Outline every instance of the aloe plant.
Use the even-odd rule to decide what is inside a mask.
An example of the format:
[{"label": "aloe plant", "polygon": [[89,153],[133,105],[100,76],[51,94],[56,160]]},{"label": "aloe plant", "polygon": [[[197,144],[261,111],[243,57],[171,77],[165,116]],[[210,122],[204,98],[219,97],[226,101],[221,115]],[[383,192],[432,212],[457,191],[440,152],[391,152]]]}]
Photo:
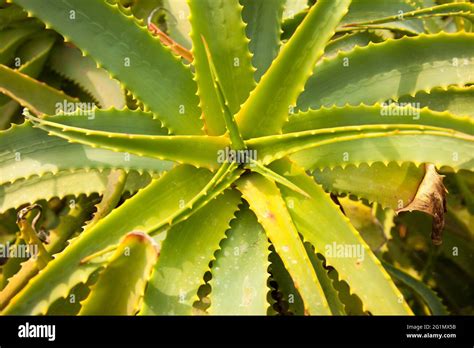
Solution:
[{"label": "aloe plant", "polygon": [[[401,212],[420,211],[432,216],[431,236],[434,250],[443,241],[442,231],[454,221],[446,213],[446,192],[440,172],[456,180],[463,200],[459,221],[472,248],[472,239],[465,207],[472,207],[474,152],[474,62],[473,5],[464,1],[441,4],[431,1],[327,0],[309,1],[271,0],[100,0],[14,0],[12,5],[0,0],[0,119],[4,129],[0,133],[0,208],[5,242],[40,246],[37,258],[8,259],[2,268],[0,304],[3,314],[155,315],[172,314],[289,314],[306,315],[385,314],[410,315],[423,305],[426,313],[445,314],[447,309],[427,283],[426,273],[418,274],[398,260],[393,229]],[[382,241],[374,246],[366,229],[381,231]],[[361,201],[337,200],[343,194],[356,197]],[[21,207],[17,225],[12,221]]]}]

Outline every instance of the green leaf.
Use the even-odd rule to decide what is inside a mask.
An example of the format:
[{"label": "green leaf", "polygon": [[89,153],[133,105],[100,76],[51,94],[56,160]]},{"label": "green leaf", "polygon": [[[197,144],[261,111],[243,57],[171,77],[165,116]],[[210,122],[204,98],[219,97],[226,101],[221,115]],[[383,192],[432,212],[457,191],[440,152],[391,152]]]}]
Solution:
[{"label": "green leaf", "polygon": [[117,244],[124,235],[131,231],[152,231],[171,223],[173,216],[187,208],[179,202],[189,202],[199,193],[213,175],[209,171],[188,166],[178,166],[153,182],[124,203],[101,221],[85,231],[51,262],[47,266],[38,276],[33,279],[12,299],[4,310],[2,314],[32,314],[45,313],[50,305],[58,298],[66,296],[71,288],[77,284],[85,281],[102,264],[98,262],[80,263],[83,259]]},{"label": "green leaf", "polygon": [[118,81],[112,79],[105,70],[97,68],[95,62],[89,57],[84,57],[79,50],[65,45],[60,45],[55,47],[49,60],[49,67],[59,74],[76,83],[87,92],[96,100],[102,108],[114,107],[118,109],[125,107],[125,97]]},{"label": "green leaf", "polygon": [[[17,55],[21,64],[21,65],[18,69],[19,72],[35,78],[39,75],[43,68],[52,47],[57,37],[48,32],[45,32],[35,36],[34,40],[31,40],[28,45],[24,45],[17,51]],[[4,95],[0,93],[0,104],[4,104],[0,108],[0,129],[8,128],[14,116],[16,116],[20,108],[20,104]]]},{"label": "green leaf", "polygon": [[317,182],[323,186],[325,190],[338,195],[345,194],[352,195],[370,202],[376,202],[382,205],[382,207],[388,207],[394,209],[399,209],[405,206],[413,200],[424,176],[424,170],[423,166],[417,166],[411,163],[404,163],[400,165],[391,161],[387,164],[376,162],[370,165],[366,164],[362,164],[357,167],[353,165],[343,167],[316,169],[312,174]]},{"label": "green leaf", "polygon": [[214,259],[214,253],[219,247],[219,243],[225,236],[225,232],[228,228],[229,224],[238,208],[240,197],[237,191],[229,190],[222,195],[211,201],[194,215],[173,227],[167,232],[167,236],[162,245],[159,259],[155,266],[145,294],[144,302],[140,314],[145,315],[189,315],[193,313],[193,303],[198,300],[198,288],[203,282],[203,276],[209,269],[209,262]]},{"label": "green leaf", "polygon": [[314,270],[311,264],[303,244],[300,238],[278,189],[276,184],[260,175],[254,173],[242,178],[237,183],[237,187],[242,193],[244,198],[249,204],[251,209],[256,215],[260,224],[262,225],[275,250],[280,256],[304,302],[304,310],[305,314],[330,314],[328,305]]},{"label": "green leaf", "polygon": [[27,18],[27,13],[24,11],[19,7],[15,5],[10,5],[5,8],[0,8],[0,30],[2,30],[12,24],[18,21],[23,20]]},{"label": "green leaf", "polygon": [[191,29],[191,25],[189,20],[190,12],[189,7],[187,4],[187,0],[163,0],[163,8],[166,9],[165,15],[166,21],[167,32],[171,38],[172,38],[181,45],[189,49],[193,46],[190,37]]},{"label": "green leaf", "polygon": [[98,131],[116,133],[130,133],[144,135],[148,134],[155,135],[168,135],[168,130],[163,127],[159,119],[152,113],[139,110],[119,109],[114,108],[104,109],[93,108],[89,109],[87,106],[83,109],[81,108],[83,104],[79,104],[77,109],[73,111],[70,110],[71,105],[63,103],[57,105],[57,114],[53,116],[44,115],[41,119],[50,120],[54,120],[54,123],[59,123],[67,126],[81,128],[87,128],[93,131]]},{"label": "green leaf", "polygon": [[[374,206],[380,207],[376,204],[371,206],[360,200],[354,200],[347,197],[342,198],[338,196],[338,203],[346,216],[347,216],[354,227],[360,234],[372,251],[376,253],[382,250],[382,247],[386,244],[391,227],[389,228],[386,235],[382,224],[385,211],[381,210],[379,214],[381,221],[377,218]],[[391,218],[393,223],[393,215],[389,216],[389,212],[387,219]]]},{"label": "green leaf", "polygon": [[249,48],[253,55],[252,62],[256,70],[254,74],[256,81],[260,81],[261,77],[268,69],[279,52],[281,43],[280,38],[281,24],[285,0],[267,0],[263,1],[245,0],[240,0],[243,7],[242,16],[247,25],[246,28],[246,36],[250,39]]},{"label": "green leaf", "polygon": [[134,315],[137,311],[153,266],[158,258],[158,252],[156,243],[149,237],[145,234],[138,232],[131,232],[125,236],[116,250],[108,262],[105,268],[100,274],[97,282],[92,287],[89,295],[82,305],[79,315]]},{"label": "green leaf", "polygon": [[[203,36],[207,44],[215,66],[217,78],[221,87],[230,112],[234,114],[240,109],[240,105],[244,102],[255,85],[253,77],[254,70],[251,64],[251,56],[248,50],[248,40],[245,35],[245,27],[241,17],[241,7],[238,0],[194,0],[189,2],[191,13],[190,19],[192,26],[193,53],[194,57],[193,64],[196,70],[196,78],[207,130],[210,135],[220,135],[224,133],[223,114],[217,93],[214,87],[214,80],[209,65],[205,47],[202,40]],[[220,35],[215,35],[216,31]]]},{"label": "green leaf", "polygon": [[[353,0],[348,13],[343,19],[341,23],[342,28],[347,24],[362,23],[373,20],[376,20],[385,17],[394,16],[409,12],[415,9],[414,5],[405,0],[380,0],[376,1],[368,0]],[[423,23],[419,20],[410,20],[401,22],[395,21],[387,24],[383,27],[393,30],[403,30],[413,34],[420,33],[424,31]]]},{"label": "green leaf", "polygon": [[331,311],[332,315],[345,315],[346,313],[343,304],[339,298],[339,294],[334,285],[333,280],[329,277],[328,270],[323,259],[315,253],[314,248],[311,244],[305,242],[305,247],[323,290],[327,301]]},{"label": "green leaf", "polygon": [[437,86],[444,87],[451,85],[462,85],[474,82],[474,34],[461,32],[453,34],[441,33],[434,35],[422,35],[415,37],[405,37],[395,40],[388,40],[378,44],[370,44],[365,47],[357,47],[349,52],[342,52],[333,58],[324,60],[316,66],[314,74],[308,81],[303,92],[298,100],[298,108],[305,110],[325,106],[350,104],[355,105],[362,103],[370,104],[413,94],[421,90],[426,90]]},{"label": "green leaf", "polygon": [[[21,125],[15,125],[5,131],[0,132],[0,184],[11,182],[36,175],[40,177],[46,173],[56,173],[63,171],[96,169],[100,170],[121,168],[126,170],[135,169],[139,171],[149,171],[160,173],[173,167],[172,162],[136,156],[127,152],[121,153],[100,149],[78,144],[71,144],[60,138],[50,136],[42,130],[33,128],[28,121]],[[90,127],[94,129],[124,132],[131,132],[135,134],[166,134],[166,129],[163,129],[158,121],[152,119],[149,114],[140,111],[123,113],[116,110],[95,110],[94,115],[59,116],[55,119],[70,125],[78,127]]]},{"label": "green leaf", "polygon": [[[125,0],[106,0],[112,3],[117,3],[122,5],[120,9],[128,13],[131,12],[134,16],[140,20],[146,20],[152,12],[157,6],[162,5],[162,0],[157,4],[156,0],[137,0],[131,1]],[[124,6],[129,6],[127,7]]]},{"label": "green leaf", "polygon": [[[150,135],[123,133],[111,133],[107,131],[95,130],[63,125],[64,124],[54,122],[57,118],[53,117],[40,119],[27,114],[28,119],[34,122],[34,126],[42,129],[52,135],[65,139],[69,141],[102,148],[118,152],[127,152],[142,156],[156,158],[162,160],[168,160],[195,165],[201,167],[214,168],[218,168],[217,157],[218,151],[229,145],[229,141],[227,137],[195,136],[180,136]],[[123,112],[133,116],[133,112],[125,110]]]},{"label": "green leaf", "polygon": [[267,285],[269,261],[269,244],[263,228],[259,224],[255,215],[248,208],[244,208],[236,214],[236,219],[231,222],[231,228],[227,233],[227,238],[221,242],[221,248],[216,254],[216,259],[213,263],[212,271],[212,278],[210,283],[212,290],[209,296],[211,305],[208,311],[211,315],[266,315],[269,305],[267,301],[268,289]]},{"label": "green leaf", "polygon": [[283,18],[291,18],[295,16],[298,13],[304,10],[308,10],[308,1],[306,0],[284,0],[284,9]]},{"label": "green leaf", "polygon": [[339,52],[344,51],[350,51],[357,47],[367,46],[371,42],[375,42],[377,43],[383,41],[381,37],[370,31],[362,31],[350,34],[346,34],[336,39],[330,41],[325,48],[324,58],[330,58],[336,56]]},{"label": "green leaf", "polygon": [[[386,117],[381,110],[361,108],[346,109],[333,119],[329,115],[338,115],[337,109],[317,111],[305,114],[309,117],[295,118],[295,123],[290,122],[290,130],[317,128],[317,129],[251,139],[246,142],[247,146],[257,152],[261,163],[268,163],[292,153],[292,158],[306,169],[310,169],[352,164],[398,161],[411,161],[416,163],[431,162],[439,166],[449,166],[455,169],[468,169],[472,167],[473,161],[470,151],[474,145],[472,138],[473,120],[467,117],[458,117],[445,113],[436,113],[426,109],[422,110],[411,120],[405,116],[401,117],[390,116],[391,112],[414,111],[409,108],[401,108],[385,109]],[[362,118],[350,118],[351,115],[363,114]],[[344,121],[352,125],[339,127]],[[318,127],[337,126],[334,128],[319,128]],[[439,144],[443,144],[440,151]]]},{"label": "green leaf", "polygon": [[[10,279],[21,270],[23,264],[27,261],[31,262],[36,270],[38,269],[37,264],[32,258],[24,257],[20,257],[10,257],[6,258],[6,262],[2,266],[2,271],[0,281],[0,289],[4,289]],[[21,237],[20,233],[18,232],[15,239],[13,243],[7,244],[2,244],[2,248],[11,248],[10,250],[17,248],[21,248],[26,247],[25,241]],[[0,303],[4,301],[2,296]]]},{"label": "green leaf", "polygon": [[22,63],[18,70],[20,72],[35,78],[40,74],[55,42],[57,38],[57,36],[50,33],[47,31],[34,36],[27,45],[23,45],[17,52],[18,57]]},{"label": "green leaf", "polygon": [[282,29],[280,38],[282,41],[287,40],[292,36],[298,27],[304,19],[308,13],[308,8],[305,8],[299,11],[294,11],[290,9],[291,13],[287,16],[288,12],[286,5],[283,15],[283,20],[281,25]]},{"label": "green leaf", "polygon": [[90,292],[90,288],[94,285],[97,280],[99,274],[99,270],[98,270],[92,274],[85,283],[81,283],[72,288],[68,295],[64,298],[61,298],[55,301],[48,309],[46,316],[77,316],[81,308],[81,302],[86,299]]},{"label": "green leaf", "polygon": [[128,176],[126,172],[122,170],[112,170],[107,177],[106,186],[103,192],[101,202],[95,206],[97,210],[92,219],[88,223],[89,227],[95,224],[108,215],[111,211],[115,209],[121,198],[124,191]]},{"label": "green leaf", "polygon": [[[0,212],[2,213],[12,208],[17,208],[26,203],[33,203],[41,199],[49,200],[54,197],[64,197],[70,195],[77,196],[81,194],[86,194],[97,193],[101,194],[105,192],[107,180],[110,170],[105,170],[101,172],[94,170],[87,171],[83,170],[75,170],[71,172],[66,171],[55,174],[49,173],[45,173],[44,175],[31,177],[0,186]],[[150,176],[146,173],[142,175],[135,171],[129,173],[124,190],[133,193],[145,186],[150,182]]]},{"label": "green leaf", "polygon": [[474,159],[472,155],[474,148],[473,137],[462,133],[430,131],[396,131],[369,134],[362,137],[360,135],[341,137],[335,142],[328,140],[327,145],[323,145],[291,155],[292,160],[309,170],[319,168],[340,166],[344,167],[350,164],[358,166],[362,163],[371,164],[375,162],[412,162],[417,165],[424,163],[432,163],[438,168],[446,166],[457,170],[461,169],[474,170]]},{"label": "green leaf", "polygon": [[[339,31],[344,30],[344,25],[348,24],[374,20],[384,17],[397,15],[401,12],[403,13],[412,11],[415,7],[405,0],[352,0],[348,13],[342,20],[338,28]],[[423,23],[419,20],[410,20],[402,22],[393,22],[387,23],[382,26],[383,29],[401,31],[412,35],[423,32]],[[287,39],[291,37],[297,28],[308,13],[307,9],[300,9],[302,10],[294,13],[294,15],[286,19],[282,24],[283,33],[282,34],[282,39]]]},{"label": "green leaf", "polygon": [[308,195],[302,189],[295,185],[293,183],[277,173],[276,173],[266,166],[263,165],[259,162],[251,159],[250,166],[252,171],[260,174],[273,182],[281,184],[303,195]]},{"label": "green leaf", "polygon": [[[474,270],[470,265],[474,257],[474,247],[472,241],[472,228],[474,221],[474,217],[466,211],[460,213],[448,206],[448,211],[446,215],[446,223],[445,232],[443,236],[443,245],[441,251],[445,257],[455,263],[466,273],[471,277],[474,277]],[[427,236],[432,231],[428,230],[424,236]],[[457,254],[452,252],[455,250],[461,251]],[[431,227],[428,222],[427,226]],[[464,216],[464,220],[460,219]],[[419,232],[426,232],[423,230]]]},{"label": "green leaf", "polygon": [[[81,196],[69,203],[67,214],[60,217],[60,221],[56,228],[49,231],[50,235],[50,243],[44,246],[48,253],[53,255],[59,252],[65,248],[68,241],[74,233],[80,230],[84,222],[90,215],[93,209],[93,205],[85,196]],[[29,259],[21,265],[21,269],[12,276],[0,293],[0,309],[3,309],[10,299],[26,286],[30,279],[34,277],[39,271],[37,264],[35,259]]]},{"label": "green leaf", "polygon": [[466,87],[461,87],[451,86],[445,89],[443,88],[435,88],[429,91],[420,91],[414,96],[403,96],[399,98],[398,103],[409,103],[414,104],[419,103],[420,107],[427,107],[432,110],[439,111],[448,111],[453,114],[462,116],[467,115],[474,119],[474,86]]},{"label": "green leaf", "polygon": [[[5,96],[8,99],[3,105],[0,105],[0,130],[1,130],[9,128],[11,124],[13,119],[17,113],[20,107],[20,106],[16,101],[12,100]],[[0,99],[4,95],[0,95]]]},{"label": "green leaf", "polygon": [[[445,24],[442,18],[432,17],[426,18],[421,18],[426,32],[431,33],[436,33],[441,31],[445,29]],[[409,3],[415,9],[427,8],[435,6],[439,4],[434,0],[414,0]],[[454,20],[456,21],[459,19],[455,16]],[[443,2],[441,0],[440,4]]]},{"label": "green leaf", "polygon": [[305,20],[290,41],[286,44],[256,87],[245,102],[236,116],[236,120],[244,137],[247,138],[281,132],[281,127],[287,118],[290,106],[295,105],[298,96],[303,89],[307,78],[311,73],[314,65],[324,52],[324,47],[335,31],[336,26],[347,10],[351,0],[335,0],[333,1],[321,1],[314,5]]},{"label": "green leaf", "polygon": [[[186,220],[197,211],[205,206],[210,202],[217,197],[233,184],[244,172],[244,169],[238,168],[236,163],[224,163],[214,175],[203,189],[190,201],[185,204],[182,210],[181,210],[171,217],[171,223],[175,224]],[[157,234],[163,231],[167,226],[163,224],[160,228],[152,231],[153,234]]]},{"label": "green leaf", "polygon": [[[52,258],[50,254],[45,247],[45,243],[40,239],[40,234],[41,230],[37,230],[37,226],[36,223],[38,218],[41,217],[42,211],[42,206],[37,204],[28,206],[20,210],[17,215],[17,223],[19,230],[19,237],[24,241],[26,245],[35,245],[37,248],[37,253],[34,259],[37,266],[40,270],[44,268]],[[38,211],[37,214],[31,212]]]},{"label": "green leaf", "polygon": [[465,204],[470,213],[474,215],[474,190],[470,187],[469,182],[467,179],[468,177],[465,176],[460,173],[457,173],[459,174],[455,176],[456,184],[465,201]]},{"label": "green leaf", "polygon": [[417,294],[419,295],[430,309],[432,315],[447,315],[449,314],[446,308],[439,297],[429,287],[419,280],[416,279],[386,262],[382,262],[385,269],[389,272],[391,276],[402,282],[413,290]]},{"label": "green leaf", "polygon": [[[302,188],[311,195],[311,199],[306,198],[282,186],[280,188],[296,227],[303,237],[315,247],[316,251],[324,256],[328,266],[333,266],[338,272],[341,279],[347,281],[353,291],[361,298],[365,308],[375,315],[380,314],[411,314],[411,311],[403,300],[402,296],[370,249],[340,210],[338,205],[334,204],[328,194],[307,175],[304,170],[288,161],[279,161],[272,165],[273,169],[286,177]],[[349,249],[350,253],[339,253],[341,248],[345,252]]]},{"label": "green leaf", "polygon": [[389,16],[381,18],[369,20],[353,24],[347,24],[343,27],[347,27],[365,25],[378,24],[409,19],[415,18],[436,17],[458,16],[462,16],[468,18],[473,18],[474,5],[466,3],[453,3],[447,4],[425,8],[420,9],[408,12],[402,12],[398,14],[393,16]]},{"label": "green leaf", "polygon": [[71,103],[78,103],[77,99],[68,96],[61,91],[55,89],[44,83],[34,79],[18,71],[3,65],[0,65],[0,92],[5,94],[15,100],[23,106],[28,108],[38,115],[43,114],[54,114],[56,109],[56,103],[68,102]]},{"label": "green leaf", "polygon": [[272,278],[277,284],[276,292],[281,297],[279,298],[280,310],[291,313],[295,315],[304,315],[304,306],[303,301],[299,292],[295,287],[295,285],[280,256],[276,252],[272,251],[269,258],[271,262],[271,267],[270,267]]},{"label": "green leaf", "polygon": [[217,100],[223,113],[224,123],[232,145],[234,149],[241,150],[245,148],[245,145],[234,118],[233,114],[229,108],[226,96],[222,85],[219,80],[217,73],[216,67],[212,58],[208,44],[205,40],[204,36],[202,36],[202,41],[206,52],[207,60],[211,75],[215,92],[216,92]]},{"label": "green leaf", "polygon": [[[104,66],[113,76],[118,78],[129,90],[153,112],[159,115],[168,129],[172,132],[178,134],[201,134],[202,125],[196,92],[196,86],[192,79],[192,74],[189,68],[183,65],[180,60],[176,57],[144,28],[139,26],[134,18],[124,15],[117,7],[102,1],[85,2],[81,0],[47,0],[40,3],[34,0],[14,0],[20,5],[63,34],[65,38],[72,41],[84,52],[91,55],[99,64]],[[107,18],[106,24],[103,18]]]},{"label": "green leaf", "polygon": [[409,104],[404,106],[401,104],[378,104],[371,106],[366,105],[323,108],[316,110],[310,110],[306,112],[302,112],[292,115],[283,128],[284,133],[298,132],[328,128],[339,127],[346,127],[360,125],[407,125],[412,124],[416,126],[420,125],[454,130],[468,134],[474,134],[474,121],[467,117],[461,117],[453,115],[447,112],[436,112],[426,108],[419,109],[417,104]]},{"label": "green leaf", "polygon": [[26,41],[30,35],[39,29],[36,25],[24,25],[23,27],[5,30],[1,32],[0,41],[0,64],[8,64],[14,58],[15,52],[20,45]]}]

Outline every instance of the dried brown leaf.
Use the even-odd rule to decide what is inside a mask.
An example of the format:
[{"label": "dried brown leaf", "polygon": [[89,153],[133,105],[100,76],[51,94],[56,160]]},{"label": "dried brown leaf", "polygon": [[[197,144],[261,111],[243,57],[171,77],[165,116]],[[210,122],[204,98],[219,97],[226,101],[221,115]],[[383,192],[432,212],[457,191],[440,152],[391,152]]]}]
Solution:
[{"label": "dried brown leaf", "polygon": [[425,175],[418,189],[414,199],[405,207],[397,210],[397,214],[404,212],[420,211],[433,216],[432,231],[431,237],[433,244],[438,245],[442,244],[442,232],[445,223],[446,203],[446,195],[447,191],[443,183],[443,176],[438,174],[434,165],[432,164],[425,164]]}]

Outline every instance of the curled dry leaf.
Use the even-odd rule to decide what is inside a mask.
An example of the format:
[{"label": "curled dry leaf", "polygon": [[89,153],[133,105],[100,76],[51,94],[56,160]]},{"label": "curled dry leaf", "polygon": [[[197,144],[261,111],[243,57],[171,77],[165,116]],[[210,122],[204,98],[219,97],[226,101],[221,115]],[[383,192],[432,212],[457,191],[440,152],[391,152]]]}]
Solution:
[{"label": "curled dry leaf", "polygon": [[442,232],[445,223],[446,203],[446,195],[447,191],[443,183],[443,176],[438,174],[434,165],[432,164],[425,164],[425,175],[412,202],[405,207],[397,210],[397,214],[408,211],[421,211],[433,216],[432,230],[432,234],[431,236],[433,244],[438,245],[442,244]]}]

